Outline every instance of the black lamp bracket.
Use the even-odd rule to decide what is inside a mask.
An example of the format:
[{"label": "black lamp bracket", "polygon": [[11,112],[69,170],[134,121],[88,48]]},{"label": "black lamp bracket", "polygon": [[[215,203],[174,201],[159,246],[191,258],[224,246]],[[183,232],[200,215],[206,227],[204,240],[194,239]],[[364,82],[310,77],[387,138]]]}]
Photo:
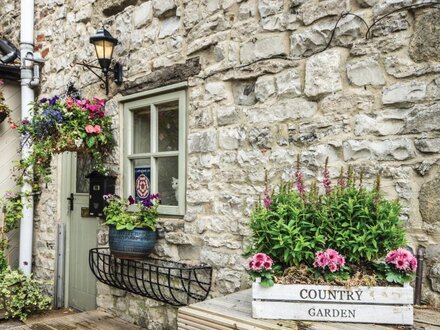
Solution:
[{"label": "black lamp bracket", "polygon": [[[98,60],[94,60],[87,62],[83,61],[82,63],[78,62],[74,63],[77,65],[83,66],[84,67],[93,73],[104,85],[104,87],[106,91],[106,95],[108,95],[109,91],[109,76],[108,72],[103,72],[104,74],[104,78],[98,73],[94,70],[98,70],[102,72],[101,67],[91,64],[96,61]],[[122,72],[123,67],[121,63],[116,62],[113,69],[114,77],[114,81],[117,85],[121,85],[123,81]]]}]

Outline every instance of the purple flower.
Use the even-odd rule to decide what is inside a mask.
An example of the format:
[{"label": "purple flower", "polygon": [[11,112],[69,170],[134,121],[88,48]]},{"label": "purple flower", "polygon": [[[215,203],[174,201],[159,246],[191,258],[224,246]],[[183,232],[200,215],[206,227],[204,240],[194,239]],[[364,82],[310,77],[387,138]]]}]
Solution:
[{"label": "purple flower", "polygon": [[153,203],[152,203],[150,198],[148,197],[142,200],[142,204],[145,208],[149,208],[153,206]]},{"label": "purple flower", "polygon": [[135,203],[135,199],[130,195],[128,198],[129,205],[133,205]]},{"label": "purple flower", "polygon": [[322,181],[326,194],[328,194],[332,191],[330,175],[328,168],[328,157],[325,162],[325,165],[323,173],[323,181]]},{"label": "purple flower", "polygon": [[269,194],[267,190],[266,189],[263,193],[263,198],[264,196],[263,201],[264,207],[267,208],[271,205],[273,201]]},{"label": "purple flower", "polygon": [[59,97],[58,96],[54,96],[53,98],[49,100],[49,104],[52,105],[54,105],[59,99]]},{"label": "purple flower", "polygon": [[297,170],[295,174],[296,180],[296,184],[297,190],[302,198],[304,198],[305,190],[303,180],[303,173],[299,170]]},{"label": "purple flower", "polygon": [[154,206],[153,200],[159,200],[160,198],[160,194],[158,193],[156,194],[151,194],[146,197],[147,198],[142,199],[142,204],[145,208],[149,208],[153,206]]},{"label": "purple flower", "polygon": [[42,103],[46,103],[48,99],[46,98],[41,98],[40,101]]}]

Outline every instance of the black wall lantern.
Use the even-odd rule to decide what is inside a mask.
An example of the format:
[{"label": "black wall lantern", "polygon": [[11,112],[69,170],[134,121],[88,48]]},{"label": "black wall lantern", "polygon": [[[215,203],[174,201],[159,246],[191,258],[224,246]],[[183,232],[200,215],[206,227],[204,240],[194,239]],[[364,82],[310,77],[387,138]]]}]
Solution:
[{"label": "black wall lantern", "polygon": [[[110,68],[111,64],[114,47],[118,44],[118,40],[111,35],[103,26],[102,28],[98,30],[94,36],[90,37],[90,42],[94,45],[96,54],[100,67],[94,66],[90,64],[91,62],[77,63],[84,66],[97,76],[104,84],[106,90],[106,94],[110,93],[109,92],[109,72],[113,70],[114,79],[115,83],[119,85],[122,84],[123,80],[122,65],[118,62],[114,65],[113,69]],[[101,68],[103,75],[104,73],[104,79],[92,69],[97,69]]]}]

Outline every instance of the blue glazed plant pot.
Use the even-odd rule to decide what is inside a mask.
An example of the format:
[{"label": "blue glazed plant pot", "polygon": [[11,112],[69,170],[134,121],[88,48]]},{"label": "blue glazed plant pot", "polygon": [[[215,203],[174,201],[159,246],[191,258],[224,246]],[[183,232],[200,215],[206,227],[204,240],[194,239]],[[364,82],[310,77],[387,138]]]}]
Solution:
[{"label": "blue glazed plant pot", "polygon": [[133,230],[117,230],[114,225],[109,225],[109,244],[111,253],[116,257],[127,259],[144,259],[151,253],[157,240],[157,232],[146,228],[137,228]]}]

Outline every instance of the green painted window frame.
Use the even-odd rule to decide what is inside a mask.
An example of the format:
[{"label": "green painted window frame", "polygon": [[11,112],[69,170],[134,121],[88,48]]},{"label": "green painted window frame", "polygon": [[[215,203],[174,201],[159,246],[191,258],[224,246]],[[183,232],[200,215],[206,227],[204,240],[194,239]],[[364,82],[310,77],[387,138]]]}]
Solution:
[{"label": "green painted window frame", "polygon": [[[124,196],[132,195],[134,191],[134,180],[132,180],[134,173],[134,169],[133,160],[140,159],[150,158],[151,162],[151,186],[150,193],[158,193],[157,159],[163,157],[178,156],[178,206],[164,205],[160,205],[158,209],[159,213],[163,215],[169,215],[184,216],[186,209],[186,133],[187,119],[186,110],[187,106],[186,102],[186,90],[182,90],[148,97],[127,102],[123,104],[124,112],[124,143],[123,147],[124,151],[123,157],[124,178]],[[179,120],[178,151],[158,151],[157,128],[158,122],[157,109],[155,105],[168,102],[178,100]],[[151,149],[149,153],[134,154],[134,130],[133,117],[136,110],[144,109],[146,107],[150,107],[151,114],[150,125]]]}]

